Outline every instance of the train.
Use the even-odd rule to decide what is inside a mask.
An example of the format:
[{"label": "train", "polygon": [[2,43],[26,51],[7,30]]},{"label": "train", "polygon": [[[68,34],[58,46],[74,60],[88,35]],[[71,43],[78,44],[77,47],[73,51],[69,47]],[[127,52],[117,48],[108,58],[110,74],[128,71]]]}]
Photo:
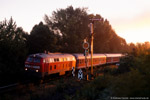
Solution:
[{"label": "train", "polygon": [[[32,54],[28,56],[25,62],[25,67],[24,67],[26,72],[29,73],[30,73],[34,76],[42,78],[46,76],[48,76],[54,74],[64,75],[67,72],[72,71],[72,69],[77,70],[82,69],[87,67],[90,68],[91,66],[91,55],[86,56],[86,59],[84,55],[85,54],[76,54],[58,53],[35,53],[37,54]],[[119,53],[117,54],[93,54],[93,58],[92,56],[93,62],[93,67],[102,65],[107,64],[112,64],[119,63],[121,58],[123,57],[123,54]],[[87,63],[84,62],[86,61]]]}]

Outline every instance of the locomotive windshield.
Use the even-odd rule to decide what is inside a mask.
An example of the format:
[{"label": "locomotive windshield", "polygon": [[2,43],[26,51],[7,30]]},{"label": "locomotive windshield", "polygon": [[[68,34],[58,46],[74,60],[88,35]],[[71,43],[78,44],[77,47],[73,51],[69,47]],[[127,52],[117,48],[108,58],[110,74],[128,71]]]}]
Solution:
[{"label": "locomotive windshield", "polygon": [[32,62],[33,58],[32,57],[28,57],[27,60],[27,62]]},{"label": "locomotive windshield", "polygon": [[28,62],[40,63],[41,59],[39,58],[28,57],[27,59],[27,63]]},{"label": "locomotive windshield", "polygon": [[33,61],[35,63],[40,63],[41,59],[39,58],[34,58]]}]

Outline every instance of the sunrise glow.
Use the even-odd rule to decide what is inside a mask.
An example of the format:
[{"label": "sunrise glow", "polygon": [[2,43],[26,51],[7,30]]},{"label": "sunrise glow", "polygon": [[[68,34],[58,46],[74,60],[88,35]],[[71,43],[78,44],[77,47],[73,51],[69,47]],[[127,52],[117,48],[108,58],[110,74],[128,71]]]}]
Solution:
[{"label": "sunrise glow", "polygon": [[113,26],[114,24],[114,27],[113,27],[118,35],[126,39],[127,43],[133,42],[134,43],[141,42],[150,41],[149,37],[150,31],[150,13],[146,12],[144,12],[131,18],[128,18],[124,20],[122,19],[118,19],[118,22],[113,22],[115,23],[111,25]]},{"label": "sunrise glow", "polygon": [[82,7],[88,8],[88,13],[99,14],[105,19],[107,19],[110,23],[112,27],[118,35],[125,39],[127,43],[134,42],[132,43],[141,42],[150,41],[148,37],[149,37],[150,31],[150,12],[149,14],[150,8],[150,0],[123,0],[125,1],[119,0],[93,0],[95,1],[89,0],[77,0],[79,1],[73,0],[53,0],[55,1],[47,0],[21,0],[23,1],[17,0],[12,0],[14,1],[6,0],[1,0],[0,3],[0,13],[1,11],[0,17],[0,21],[3,21],[5,18],[8,19],[11,17],[16,21],[17,26],[22,27],[26,32],[30,33],[34,25],[39,23],[41,21],[45,22],[43,18],[45,14],[46,14],[51,16],[53,11],[55,11],[58,9],[64,8],[64,9],[71,5],[75,8],[79,8],[77,7],[84,8]]}]

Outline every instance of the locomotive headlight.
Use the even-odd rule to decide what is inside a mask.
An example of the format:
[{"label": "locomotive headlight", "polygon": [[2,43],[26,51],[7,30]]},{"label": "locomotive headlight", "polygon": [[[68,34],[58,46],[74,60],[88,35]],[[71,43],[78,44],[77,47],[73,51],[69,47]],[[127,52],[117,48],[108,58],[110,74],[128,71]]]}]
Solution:
[{"label": "locomotive headlight", "polygon": [[27,71],[27,68],[24,69]]},{"label": "locomotive headlight", "polygon": [[35,71],[38,72],[38,70]]}]

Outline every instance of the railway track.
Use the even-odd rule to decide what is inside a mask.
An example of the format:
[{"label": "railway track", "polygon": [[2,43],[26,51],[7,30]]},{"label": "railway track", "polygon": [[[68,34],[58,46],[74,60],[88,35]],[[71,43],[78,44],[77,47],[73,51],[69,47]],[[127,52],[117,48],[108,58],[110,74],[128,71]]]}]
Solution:
[{"label": "railway track", "polygon": [[[70,73],[67,74],[62,76],[55,75],[57,76],[54,75],[43,78],[45,79],[34,80],[36,79],[32,80],[34,79],[32,78],[28,80],[26,80],[22,82],[15,83],[0,87],[0,94],[4,94],[4,93],[16,91],[18,88],[19,87],[20,88],[21,86],[22,89],[27,88],[29,84],[39,85],[48,83],[53,82],[59,80],[63,78],[63,79],[72,77],[72,74]],[[103,70],[104,69],[104,65],[103,67],[97,68],[94,69],[94,72],[96,72],[96,70]],[[83,74],[84,72],[84,78],[86,73],[85,71],[87,70],[84,70]],[[77,71],[76,74],[77,76]],[[90,73],[90,70],[89,71]]]},{"label": "railway track", "polygon": [[5,86],[0,87],[0,94],[8,92],[13,90],[20,84],[18,83],[12,83],[14,84],[10,84]]},{"label": "railway track", "polygon": [[15,83],[7,85],[1,86],[0,89],[0,94],[8,93],[9,92],[16,91],[18,88],[19,87],[20,89],[21,85],[23,89],[24,88],[28,87],[29,84],[39,85],[48,83],[52,81],[56,81],[61,79],[62,78],[67,78],[68,76],[72,76],[70,75],[56,76],[52,75],[54,76],[50,76],[43,78],[45,79],[35,79],[31,78],[31,79],[20,82]]}]

